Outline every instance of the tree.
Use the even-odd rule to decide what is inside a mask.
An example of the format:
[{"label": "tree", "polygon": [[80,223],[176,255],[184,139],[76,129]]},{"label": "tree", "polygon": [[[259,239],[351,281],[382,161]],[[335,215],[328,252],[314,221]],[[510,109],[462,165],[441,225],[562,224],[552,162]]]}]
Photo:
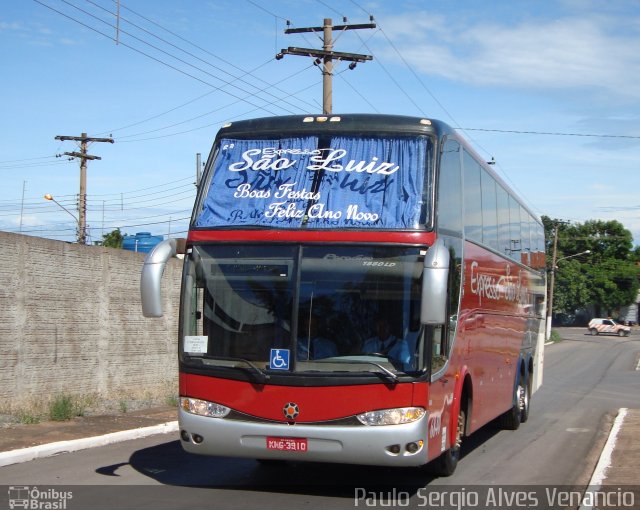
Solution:
[{"label": "tree", "polygon": [[591,297],[589,277],[584,270],[584,265],[579,260],[571,259],[572,260],[560,261],[560,266],[556,271],[554,297],[554,311],[569,314],[573,314],[575,310],[585,308],[591,303]]},{"label": "tree", "polygon": [[107,234],[103,235],[102,246],[116,248],[122,248],[123,242],[123,236],[119,228],[118,228]]},{"label": "tree", "polygon": [[[549,270],[551,270],[553,242],[556,228],[558,237],[557,252],[557,265],[555,269],[554,312],[574,313],[576,309],[584,308],[588,305],[594,305],[597,315],[608,316],[623,307],[634,302],[638,294],[640,268],[635,264],[640,258],[640,249],[632,247],[632,234],[618,221],[590,220],[582,224],[572,224],[542,216],[547,240],[547,257]],[[565,260],[588,250],[589,254]]]}]

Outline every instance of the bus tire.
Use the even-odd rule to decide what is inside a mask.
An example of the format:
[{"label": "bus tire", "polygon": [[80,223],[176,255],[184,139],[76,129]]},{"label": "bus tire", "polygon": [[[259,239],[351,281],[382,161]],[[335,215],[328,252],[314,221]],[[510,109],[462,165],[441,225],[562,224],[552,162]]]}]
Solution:
[{"label": "bus tire", "polygon": [[527,386],[524,381],[524,377],[520,377],[513,396],[514,403],[511,409],[504,413],[500,418],[500,427],[506,430],[517,430],[522,422],[528,418],[529,396]]},{"label": "bus tire", "polygon": [[466,427],[466,414],[465,410],[461,408],[458,415],[458,422],[455,443],[439,457],[433,461],[430,466],[430,471],[439,476],[450,476],[455,472],[459,459],[460,461],[462,440]]}]

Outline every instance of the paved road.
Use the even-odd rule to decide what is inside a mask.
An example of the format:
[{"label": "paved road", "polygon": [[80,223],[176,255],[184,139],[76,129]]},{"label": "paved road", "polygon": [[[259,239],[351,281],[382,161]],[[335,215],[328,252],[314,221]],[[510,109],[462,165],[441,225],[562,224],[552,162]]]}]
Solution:
[{"label": "paved road", "polygon": [[[215,502],[215,508],[260,508],[266,510],[286,508],[351,508],[371,505],[381,507],[385,497],[417,507],[426,505],[425,490],[452,486],[451,490],[489,484],[516,486],[520,484],[559,485],[586,484],[594,468],[615,414],[620,407],[640,408],[640,371],[636,370],[640,353],[640,333],[635,332],[628,338],[587,336],[583,330],[565,329],[563,342],[547,347],[544,385],[533,398],[530,420],[516,431],[503,431],[487,426],[464,443],[464,456],[454,477],[434,479],[420,469],[398,469],[301,463],[264,466],[252,460],[198,457],[185,454],[173,436],[157,436],[0,468],[0,484],[21,485],[128,485],[116,491],[113,487],[76,488],[75,500],[69,502],[67,509],[112,507],[131,508],[146,504],[155,509],[198,507]],[[376,500],[355,500],[358,495],[363,497],[378,496]]]}]

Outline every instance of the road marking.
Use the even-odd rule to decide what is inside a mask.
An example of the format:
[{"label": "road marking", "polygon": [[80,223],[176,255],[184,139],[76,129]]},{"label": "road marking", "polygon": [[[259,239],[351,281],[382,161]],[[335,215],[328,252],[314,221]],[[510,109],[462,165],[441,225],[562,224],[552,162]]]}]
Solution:
[{"label": "road marking", "polygon": [[638,362],[636,366],[636,371],[640,371],[640,356],[638,359]]}]

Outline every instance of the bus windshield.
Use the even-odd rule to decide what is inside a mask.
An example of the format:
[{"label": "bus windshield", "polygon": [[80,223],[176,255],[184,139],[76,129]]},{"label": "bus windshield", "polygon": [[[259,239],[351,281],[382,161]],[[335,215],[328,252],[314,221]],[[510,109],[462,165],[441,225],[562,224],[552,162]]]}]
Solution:
[{"label": "bus windshield", "polygon": [[393,373],[419,372],[425,367],[420,322],[420,281],[423,267],[424,249],[403,246],[233,245],[195,245],[186,262],[183,303],[182,344],[181,355],[183,363],[200,367],[237,366],[237,361],[250,362],[261,370],[282,369],[301,374],[308,372],[375,372],[371,365],[376,364]]},{"label": "bus windshield", "polygon": [[433,141],[430,137],[421,135],[382,137],[347,134],[325,136],[294,136],[264,139],[245,139],[221,138],[215,146],[201,201],[194,214],[193,224],[194,228],[209,228],[348,229],[418,229],[430,225],[431,215]]}]

